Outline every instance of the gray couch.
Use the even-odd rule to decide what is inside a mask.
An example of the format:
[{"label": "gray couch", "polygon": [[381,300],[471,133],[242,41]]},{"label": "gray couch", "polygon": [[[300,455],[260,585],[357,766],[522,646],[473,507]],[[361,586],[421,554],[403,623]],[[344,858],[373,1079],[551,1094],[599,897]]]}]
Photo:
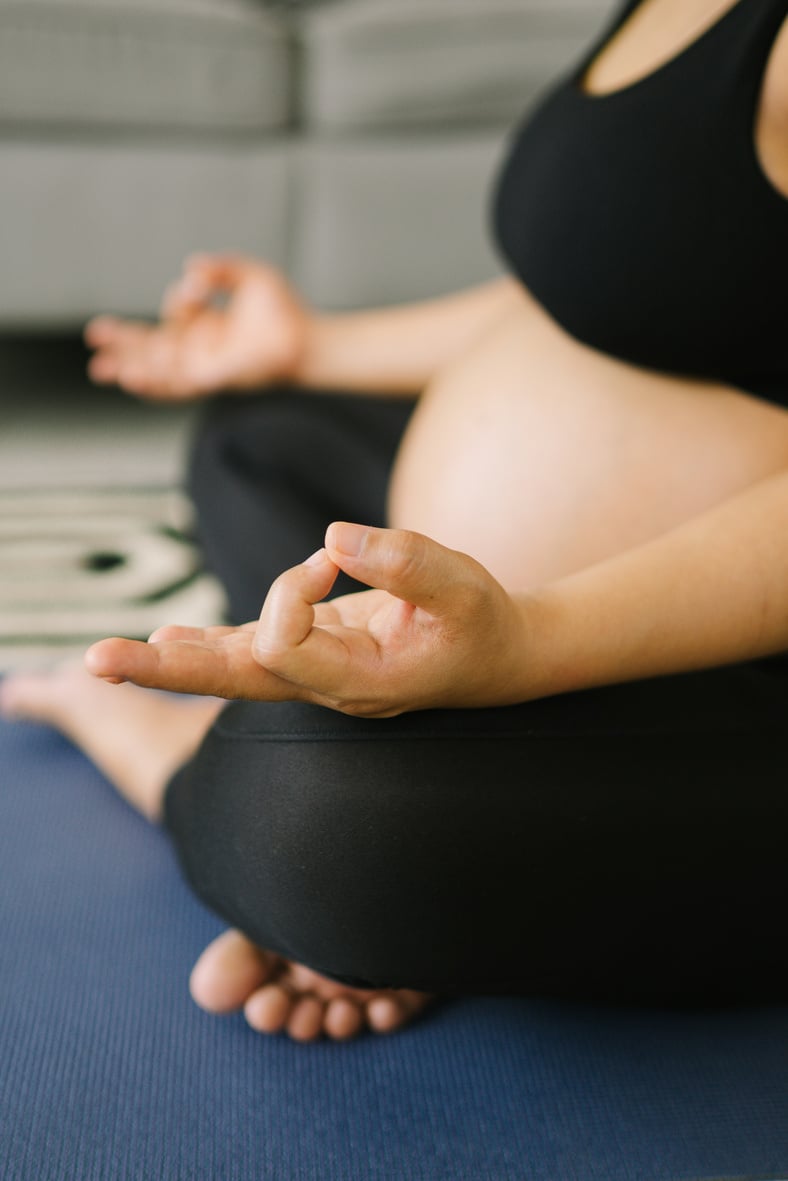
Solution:
[{"label": "gray couch", "polygon": [[327,309],[414,298],[473,282],[499,270],[486,225],[486,201],[507,130],[547,82],[587,45],[611,6],[611,0],[327,0],[286,4],[261,0],[0,0],[0,191],[2,195],[0,330],[72,328],[97,309],[148,315],[185,254],[196,249],[233,249],[264,256],[285,268],[309,298]]}]

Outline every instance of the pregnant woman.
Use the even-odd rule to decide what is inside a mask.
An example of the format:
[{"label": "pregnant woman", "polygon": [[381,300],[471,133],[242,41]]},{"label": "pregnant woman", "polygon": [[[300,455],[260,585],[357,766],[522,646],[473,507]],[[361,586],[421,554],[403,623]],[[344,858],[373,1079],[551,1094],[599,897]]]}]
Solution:
[{"label": "pregnant woman", "polygon": [[785,0],[629,0],[605,35],[516,132],[494,190],[493,225],[510,274],[468,291],[421,305],[333,316],[314,313],[271,267],[238,258],[195,257],[167,296],[157,326],[99,318],[88,327],[92,377],[153,399],[215,394],[195,446],[190,475],[207,559],[227,586],[233,625],[203,631],[165,627],[146,644],[111,638],[89,650],[87,670],[12,677],[2,689],[5,714],[51,721],[82,746],[134,805],[168,826],[193,889],[231,925],[200,957],[190,980],[196,1002],[215,1013],[243,1007],[250,1026],[303,1039],[397,1029],[438,993],[514,993],[667,1003],[755,1001],[788,994],[785,734],[788,707],[788,10]]}]

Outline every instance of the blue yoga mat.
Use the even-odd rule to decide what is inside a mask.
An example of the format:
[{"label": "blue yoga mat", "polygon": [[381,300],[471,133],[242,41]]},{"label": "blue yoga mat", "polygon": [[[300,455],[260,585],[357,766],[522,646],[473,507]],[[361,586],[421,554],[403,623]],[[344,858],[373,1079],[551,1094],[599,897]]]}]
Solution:
[{"label": "blue yoga mat", "polygon": [[694,1013],[607,1010],[526,999],[467,998],[437,1005],[420,1021],[390,1039],[367,1035],[350,1044],[295,1045],[284,1036],[258,1037],[237,1016],[214,1018],[195,1008],[185,987],[191,964],[222,925],[187,892],[165,836],[134,814],[78,752],[47,728],[0,723],[0,1178],[9,1181],[491,1181],[673,1181],[694,1178],[775,1177],[788,1174],[788,1008]]}]

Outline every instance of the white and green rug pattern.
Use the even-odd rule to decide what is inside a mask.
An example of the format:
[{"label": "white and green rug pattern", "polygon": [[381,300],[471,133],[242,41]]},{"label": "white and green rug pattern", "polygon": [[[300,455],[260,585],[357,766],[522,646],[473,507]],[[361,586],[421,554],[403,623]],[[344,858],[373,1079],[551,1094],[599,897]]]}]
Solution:
[{"label": "white and green rug pattern", "polygon": [[202,571],[199,552],[192,538],[190,505],[182,494],[170,488],[97,486],[82,488],[69,486],[62,488],[0,487],[0,671],[39,665],[79,654],[94,640],[110,634],[144,638],[164,622],[204,626],[222,620],[224,604],[222,593],[216,582]]},{"label": "white and green rug pattern", "polygon": [[192,508],[180,489],[196,407],[150,405],[114,390],[93,388],[84,376],[87,356],[77,336],[41,338],[0,339],[0,671],[40,665],[82,654],[90,642],[109,634],[145,638],[162,623],[211,624],[222,620],[225,602],[217,584],[202,571],[199,551],[193,540]]}]

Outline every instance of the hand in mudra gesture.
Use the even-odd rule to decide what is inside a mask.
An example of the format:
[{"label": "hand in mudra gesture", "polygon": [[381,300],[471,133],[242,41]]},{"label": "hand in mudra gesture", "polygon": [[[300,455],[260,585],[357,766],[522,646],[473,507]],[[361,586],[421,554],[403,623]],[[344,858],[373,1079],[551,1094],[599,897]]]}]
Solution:
[{"label": "hand in mudra gesture", "polygon": [[102,316],[90,321],[84,332],[87,345],[96,350],[87,369],[92,379],[100,383],[116,383],[131,393],[156,400],[180,400],[210,395],[220,389],[249,389],[294,376],[304,352],[311,313],[281,273],[269,265],[235,256],[199,255],[187,260],[182,277],[166,291],[157,325]]},{"label": "hand in mudra gesture", "polygon": [[[109,681],[131,681],[147,687],[235,699],[310,701],[361,717],[384,717],[415,709],[502,705],[523,699],[524,620],[521,608],[478,562],[416,533],[335,523],[327,531],[325,548],[279,577],[269,590],[258,621],[241,626],[200,629],[169,627],[156,631],[147,643],[114,638],[98,642],[85,657],[90,672]],[[323,603],[341,569],[373,588]]]}]

